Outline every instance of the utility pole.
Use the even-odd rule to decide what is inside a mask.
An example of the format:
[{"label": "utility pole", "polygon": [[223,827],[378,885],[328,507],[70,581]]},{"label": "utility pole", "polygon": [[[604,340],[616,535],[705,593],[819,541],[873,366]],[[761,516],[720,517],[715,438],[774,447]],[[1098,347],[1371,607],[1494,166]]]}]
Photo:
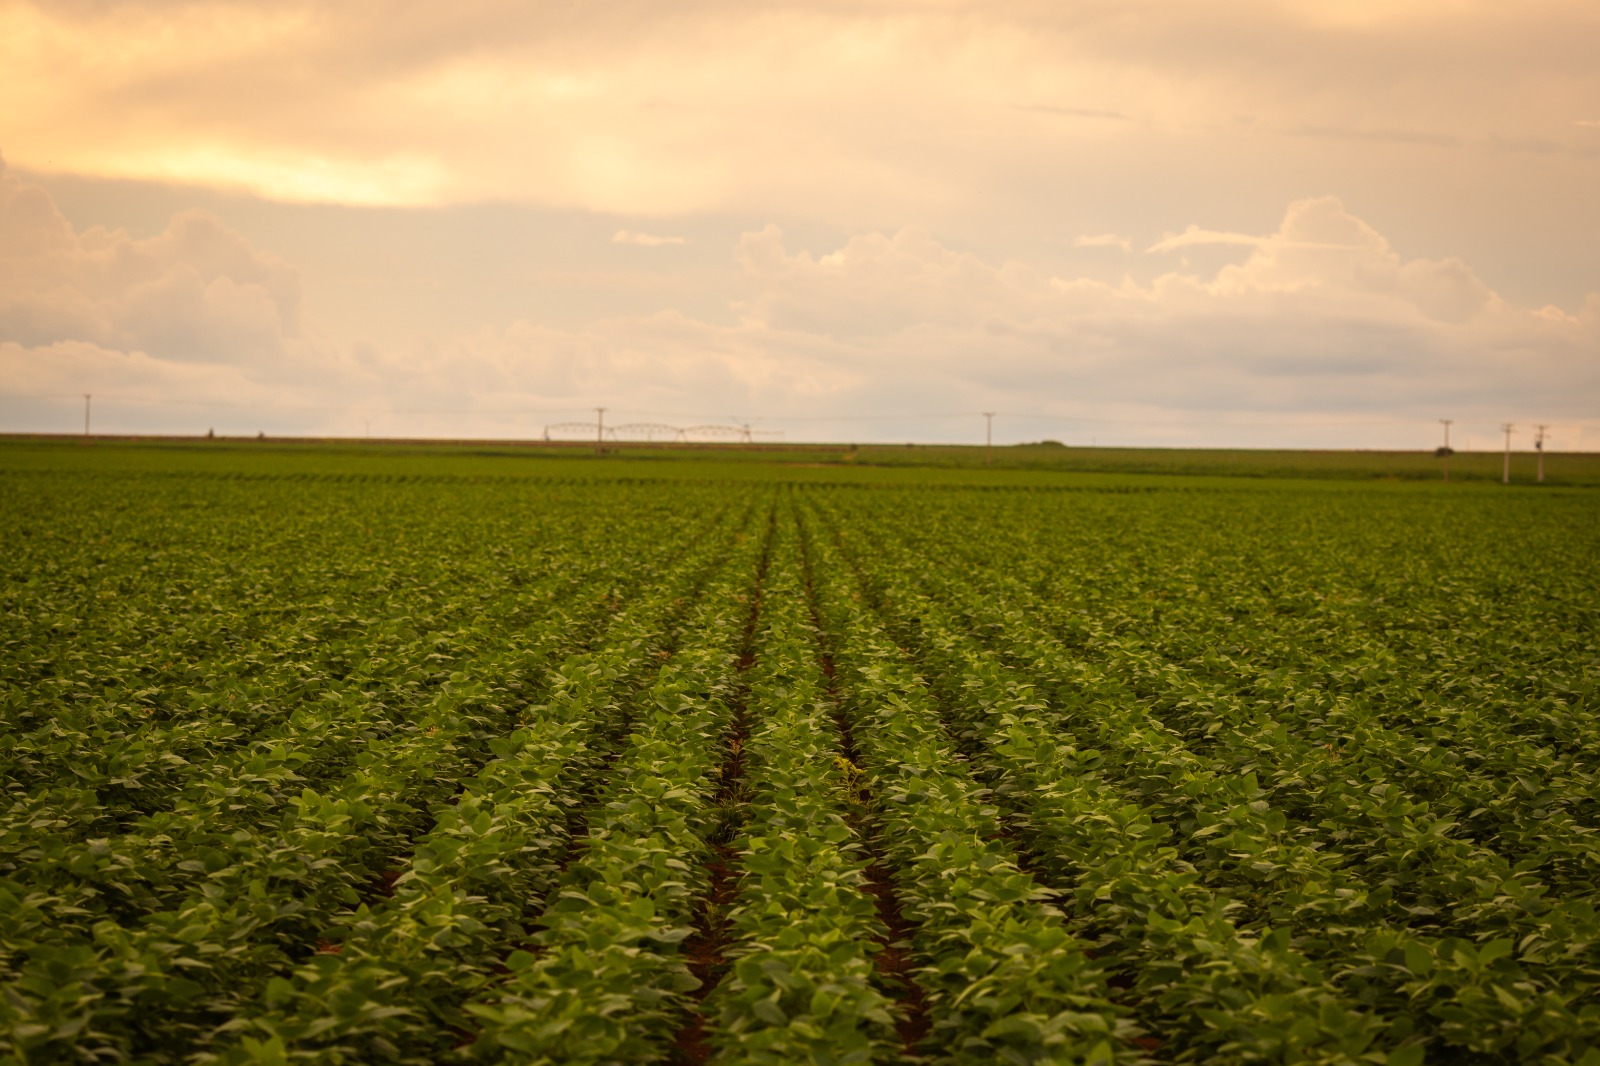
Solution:
[{"label": "utility pole", "polygon": [[84,396],[85,401],[84,416],[84,435],[86,438],[90,436],[90,414],[91,394],[86,393]]},{"label": "utility pole", "polygon": [[1443,466],[1444,482],[1449,483],[1449,460],[1452,453],[1449,439],[1450,429],[1453,419],[1440,419],[1438,420],[1444,427],[1444,443],[1440,453],[1443,460]]},{"label": "utility pole", "polygon": [[1546,430],[1550,427],[1546,424],[1539,424],[1537,428],[1535,443],[1537,458],[1537,483],[1544,483],[1544,445]]},{"label": "utility pole", "polygon": [[597,454],[603,454],[603,417],[606,407],[596,407],[597,415]]},{"label": "utility pole", "polygon": [[1503,468],[1503,484],[1510,484],[1510,459],[1511,453],[1510,442],[1514,424],[1506,423],[1501,425],[1505,436],[1505,442]]},{"label": "utility pole", "polygon": [[983,412],[986,422],[986,439],[985,462],[986,466],[991,464],[992,454],[992,422],[995,412]]}]

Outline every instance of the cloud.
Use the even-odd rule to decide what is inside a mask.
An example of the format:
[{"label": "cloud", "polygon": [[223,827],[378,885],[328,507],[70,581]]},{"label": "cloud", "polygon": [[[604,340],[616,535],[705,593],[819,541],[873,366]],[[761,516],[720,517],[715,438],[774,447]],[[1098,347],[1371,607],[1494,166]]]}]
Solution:
[{"label": "cloud", "polygon": [[1293,294],[1297,300],[1338,301],[1340,305],[1371,316],[1381,306],[1389,317],[1401,321],[1417,314],[1438,322],[1463,323],[1479,316],[1491,317],[1511,309],[1462,262],[1455,258],[1402,260],[1382,234],[1346,210],[1337,198],[1321,197],[1291,204],[1278,231],[1258,240],[1245,263],[1223,267],[1208,288],[1218,298],[1270,293]]},{"label": "cloud", "polygon": [[[1431,433],[1433,417],[1582,421],[1600,387],[1600,294],[1576,311],[1515,306],[1486,286],[1463,261],[1402,256],[1382,234],[1331,196],[1295,201],[1267,234],[1238,234],[1192,227],[1164,242],[1225,242],[1248,250],[1243,260],[1206,273],[1172,270],[1144,284],[1055,276],[1026,261],[994,261],[948,245],[922,227],[858,233],[819,253],[796,247],[776,224],[741,235],[726,292],[734,313],[726,321],[676,311],[600,317],[578,328],[515,320],[409,345],[333,344],[301,317],[295,271],[204,215],[182,214],[151,239],[69,225],[44,192],[0,174],[0,377],[10,394],[96,394],[96,412],[139,403],[173,423],[305,431],[358,433],[369,417],[381,433],[536,436],[545,423],[571,420],[602,404],[622,421],[718,421],[766,414],[769,426],[820,439],[938,438],[955,432],[930,412],[997,410],[1115,422],[1128,442],[1239,443],[1238,418],[1269,418],[1286,428],[1266,443],[1373,444],[1371,436],[1305,435],[1320,420],[1411,419]],[[1087,246],[1113,246],[1114,235],[1099,235]]]},{"label": "cloud", "polygon": [[[181,4],[18,1],[0,5],[0,63],[8,82],[0,114],[16,164],[34,171],[205,184],[289,200],[374,205],[432,205],[505,200],[647,216],[709,211],[844,221],[911,217],[936,224],[935,211],[981,205],[1041,170],[1084,189],[1139,185],[1154,163],[1188,175],[1195,165],[1276,161],[1288,139],[1337,137],[1383,167],[1387,142],[1421,140],[1459,151],[1482,152],[1487,130],[1522,130],[1558,102],[1596,97],[1598,30],[1585,0],[1500,6],[1419,1],[1378,5],[1264,0],[1142,4],[902,3],[736,5],[698,0],[664,9],[611,1],[568,7],[467,0],[435,7],[348,0],[334,8],[304,0],[268,4],[205,0]],[[1326,172],[1326,147],[1307,146],[1301,180]],[[1567,120],[1547,119],[1527,136],[1572,136]],[[1266,142],[1225,136],[1245,113]],[[1572,196],[1590,180],[1579,175],[1562,186]],[[1090,121],[1039,123],[1041,113]]]},{"label": "cloud", "polygon": [[0,162],[0,395],[43,396],[84,393],[115,394],[125,403],[147,403],[167,413],[202,410],[334,409],[328,401],[353,387],[370,388],[373,382],[348,373],[353,363],[339,356],[303,322],[299,274],[291,265],[259,249],[204,211],[179,212],[157,235],[141,238],[103,227],[75,230],[43,189],[26,184]]},{"label": "cloud", "polygon": [[706,405],[806,418],[985,408],[1074,411],[1094,417],[1215,419],[1230,411],[1294,419],[1404,416],[1408,412],[1456,411],[1541,410],[1555,417],[1588,417],[1580,397],[1600,390],[1600,370],[1590,351],[1600,336],[1600,297],[1576,314],[1511,307],[1456,259],[1405,259],[1377,232],[1331,197],[1292,203],[1274,232],[1252,237],[1248,258],[1208,276],[1171,272],[1144,286],[1050,276],[1024,263],[994,263],[946,246],[920,228],[857,235],[822,255],[790,247],[777,225],[743,234],[736,257],[751,295],[738,303],[740,321],[726,326],[675,314],[605,321],[577,334],[524,323],[464,339],[451,357],[492,375],[477,386],[587,403],[630,381],[640,410],[703,410]]},{"label": "cloud", "polygon": [[1192,224],[1179,234],[1169,234],[1160,241],[1146,249],[1146,254],[1168,252],[1198,246],[1231,245],[1257,247],[1262,243],[1263,238],[1251,235],[1222,231],[1206,230]]},{"label": "cloud", "polygon": [[1385,411],[1457,405],[1492,411],[1498,405],[1582,412],[1580,397],[1600,391],[1600,367],[1590,347],[1600,340],[1600,297],[1593,297],[1578,314],[1512,307],[1457,259],[1403,258],[1378,232],[1330,197],[1290,204],[1274,233],[1221,236],[1251,250],[1246,260],[1205,276],[1174,271],[1144,286],[1048,276],[1022,263],[993,264],[946,247],[920,229],[856,236],[828,255],[788,251],[776,226],[744,236],[740,262],[760,285],[760,294],[744,305],[748,323],[762,327],[772,345],[824,339],[880,390],[897,377],[954,404],[964,397],[1002,397],[993,402],[1154,404],[1170,410]]},{"label": "cloud", "polygon": [[686,237],[678,236],[661,236],[648,233],[631,231],[624,229],[619,229],[611,236],[612,243],[619,244],[627,244],[651,247],[670,245],[682,245],[687,243]]},{"label": "cloud", "polygon": [[1129,239],[1113,233],[1092,235],[1080,235],[1074,239],[1073,246],[1081,248],[1096,247],[1110,247],[1119,248],[1124,255],[1131,254],[1132,243]]},{"label": "cloud", "polygon": [[206,212],[180,213],[160,235],[142,240],[98,227],[77,233],[42,189],[24,184],[0,162],[0,338],[35,347],[73,340],[116,350],[146,352],[165,361],[270,363],[300,336],[298,274],[287,264],[255,249]]}]

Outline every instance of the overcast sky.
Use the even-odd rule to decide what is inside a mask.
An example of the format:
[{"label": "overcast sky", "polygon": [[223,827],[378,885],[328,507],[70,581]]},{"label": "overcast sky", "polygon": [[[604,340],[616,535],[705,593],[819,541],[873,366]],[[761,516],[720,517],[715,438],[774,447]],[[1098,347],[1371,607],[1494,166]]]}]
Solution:
[{"label": "overcast sky", "polygon": [[294,2],[0,3],[0,430],[73,430],[90,391],[98,430],[532,437],[606,407],[608,423],[751,423],[790,440],[980,440],[989,409],[998,441],[1056,439],[1069,443],[1432,447],[1442,418],[1457,419],[1456,443],[1488,448],[1498,423],[1550,423],[1553,448],[1600,447],[1600,3],[1453,0],[777,3]]}]

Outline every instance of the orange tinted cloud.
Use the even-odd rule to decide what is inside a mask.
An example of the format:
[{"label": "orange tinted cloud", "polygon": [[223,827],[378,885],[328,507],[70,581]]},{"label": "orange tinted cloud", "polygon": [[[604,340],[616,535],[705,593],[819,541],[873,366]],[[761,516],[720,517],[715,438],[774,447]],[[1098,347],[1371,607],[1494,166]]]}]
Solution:
[{"label": "orange tinted cloud", "polygon": [[[427,4],[0,0],[0,148],[10,160],[0,319],[0,374],[8,391],[138,387],[188,403],[251,395],[283,409],[453,405],[781,408],[811,402],[873,410],[999,407],[1061,398],[1155,409],[1418,410],[1561,417],[1596,392],[1600,188],[1600,27],[1591,2],[1220,0],[1216,3],[865,2],[526,5],[490,0]],[[165,183],[161,195],[205,195],[214,212],[134,225],[115,212],[129,178]],[[82,194],[72,203],[111,228],[70,225],[31,178]],[[360,226],[284,253],[280,231],[354,218]],[[555,274],[585,278],[582,301],[553,296]],[[317,308],[338,319],[338,338],[318,327]],[[517,239],[481,238],[511,218]]]},{"label": "orange tinted cloud", "polygon": [[1204,5],[882,3],[861,5],[509,5],[488,0],[429,5],[204,2],[39,4],[13,1],[0,6],[0,147],[27,170],[189,182],[242,189],[270,198],[356,204],[429,204],[496,199],[640,214],[725,210],[803,211],[833,217],[877,217],[904,207],[932,213],[981,199],[994,185],[1094,158],[1096,167],[1146,166],[1151,153],[1208,144],[1269,160],[1276,139],[1316,137],[1417,144],[1466,153],[1534,151],[1592,159],[1600,149],[1571,108],[1600,96],[1600,31],[1586,2],[1495,5],[1457,0],[1372,3],[1234,0]]}]

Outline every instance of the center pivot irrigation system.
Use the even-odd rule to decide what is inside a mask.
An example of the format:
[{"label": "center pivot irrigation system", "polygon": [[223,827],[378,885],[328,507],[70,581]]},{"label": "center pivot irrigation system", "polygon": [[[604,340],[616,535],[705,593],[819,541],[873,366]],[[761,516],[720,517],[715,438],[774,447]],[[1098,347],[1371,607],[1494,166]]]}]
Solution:
[{"label": "center pivot irrigation system", "polygon": [[545,425],[544,440],[644,441],[697,442],[732,439],[751,444],[756,437],[781,437],[781,431],[754,429],[750,423],[720,424],[706,424],[681,427],[663,423],[637,422],[606,426],[603,421],[603,409],[597,409],[597,422],[565,422]]}]

